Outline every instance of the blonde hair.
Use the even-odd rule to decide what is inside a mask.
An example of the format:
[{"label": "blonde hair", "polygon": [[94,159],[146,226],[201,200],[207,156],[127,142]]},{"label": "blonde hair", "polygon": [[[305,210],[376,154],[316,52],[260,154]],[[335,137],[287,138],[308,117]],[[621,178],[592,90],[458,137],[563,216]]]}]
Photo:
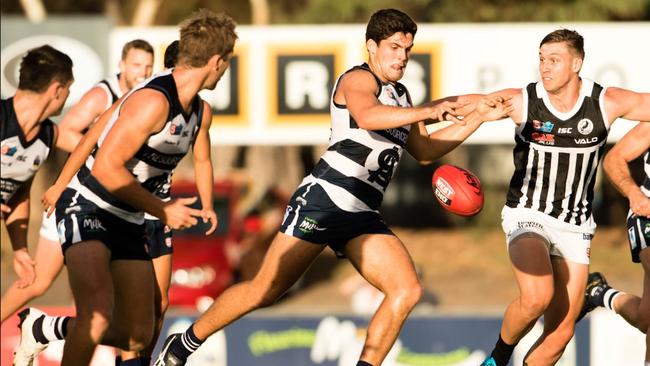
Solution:
[{"label": "blonde hair", "polygon": [[233,52],[235,42],[238,38],[235,32],[236,23],[231,17],[223,13],[215,13],[206,9],[199,9],[188,18],[181,23],[179,48],[178,63],[193,67],[201,67],[206,65],[210,58],[217,54],[223,58],[225,58]]}]

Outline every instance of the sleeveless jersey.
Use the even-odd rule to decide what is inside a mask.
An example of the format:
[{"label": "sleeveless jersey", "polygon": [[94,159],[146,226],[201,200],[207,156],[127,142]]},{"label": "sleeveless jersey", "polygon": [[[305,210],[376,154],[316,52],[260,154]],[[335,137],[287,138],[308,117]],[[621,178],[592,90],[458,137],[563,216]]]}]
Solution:
[{"label": "sleeveless jersey", "polygon": [[595,228],[592,215],[592,205],[597,168],[603,153],[608,133],[609,125],[602,100],[606,89],[590,80],[583,79],[578,100],[570,112],[559,112],[553,107],[541,82],[529,84],[523,91],[525,121],[517,127],[515,138],[516,144],[513,153],[515,168],[510,184],[506,205],[513,208],[527,208],[541,212],[554,218],[559,225],[570,225],[568,227]]},{"label": "sleeveless jersey", "polygon": [[119,85],[119,79],[120,75],[119,73],[102,80],[95,85],[95,87],[99,87],[105,91],[108,97],[107,100],[107,104],[105,110],[109,109],[123,94]]},{"label": "sleeveless jersey", "polygon": [[0,101],[0,116],[1,178],[0,182],[1,200],[4,203],[8,202],[19,188],[33,177],[49,155],[54,143],[54,124],[51,120],[47,119],[41,123],[38,133],[31,141],[27,141],[15,114],[12,98]]},{"label": "sleeveless jersey", "polygon": [[[175,82],[169,69],[143,82],[130,91],[129,95],[137,90],[147,88],[157,90],[164,94],[169,104],[169,112],[167,121],[160,131],[151,135],[136,153],[134,157],[126,162],[125,166],[145,189],[162,199],[169,199],[170,176],[177,165],[190,148],[200,127],[203,109],[203,103],[198,94],[193,101],[190,114],[184,111],[179,101]],[[90,173],[94,162],[94,156],[90,155],[70,186],[100,207],[130,222],[142,223],[142,213],[128,204],[120,200],[107,191]],[[96,150],[100,148],[108,133],[116,121],[121,109],[121,104],[115,111],[98,141],[98,146]]]},{"label": "sleeveless jersey", "polygon": [[643,183],[641,187],[642,192],[647,196],[650,197],[650,148],[645,154],[643,159],[644,163],[644,167],[645,177]]},{"label": "sleeveless jersey", "polygon": [[[304,179],[303,184],[315,181],[320,184],[338,208],[350,212],[377,211],[381,204],[386,189],[398,165],[408,137],[410,126],[373,131],[360,128],[345,106],[334,102],[334,96],[342,74],[334,87],[330,103],[331,121],[331,134],[328,148],[314,168],[311,175]],[[411,102],[406,87],[399,83],[384,83],[372,72],[366,63],[346,71],[363,70],[371,73],[377,82],[377,97],[382,104],[403,107],[411,107]]]}]

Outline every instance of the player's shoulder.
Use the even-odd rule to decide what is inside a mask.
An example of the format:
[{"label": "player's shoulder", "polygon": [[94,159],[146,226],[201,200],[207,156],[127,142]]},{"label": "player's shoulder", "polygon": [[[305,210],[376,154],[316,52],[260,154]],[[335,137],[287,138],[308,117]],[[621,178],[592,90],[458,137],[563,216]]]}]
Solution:
[{"label": "player's shoulder", "polygon": [[380,83],[375,75],[369,70],[362,68],[353,68],[342,75],[339,82],[339,88],[371,89],[374,90],[378,87]]}]

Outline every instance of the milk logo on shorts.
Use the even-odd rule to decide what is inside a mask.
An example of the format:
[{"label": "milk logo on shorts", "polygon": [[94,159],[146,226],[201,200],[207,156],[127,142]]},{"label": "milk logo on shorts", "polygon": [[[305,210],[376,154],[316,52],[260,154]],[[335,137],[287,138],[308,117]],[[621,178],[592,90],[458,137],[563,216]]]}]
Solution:
[{"label": "milk logo on shorts", "polygon": [[311,234],[314,230],[319,231],[323,231],[327,229],[325,228],[319,228],[317,220],[307,217],[305,217],[298,227],[299,230],[306,234]]},{"label": "milk logo on shorts", "polygon": [[592,121],[586,118],[585,119],[581,119],[578,123],[577,128],[578,130],[582,135],[586,135],[590,134],[593,130],[594,126]]},{"label": "milk logo on shorts", "polygon": [[103,231],[107,231],[107,230],[103,225],[102,223],[97,217],[93,216],[84,216],[82,222],[83,228],[88,231],[93,232]]}]

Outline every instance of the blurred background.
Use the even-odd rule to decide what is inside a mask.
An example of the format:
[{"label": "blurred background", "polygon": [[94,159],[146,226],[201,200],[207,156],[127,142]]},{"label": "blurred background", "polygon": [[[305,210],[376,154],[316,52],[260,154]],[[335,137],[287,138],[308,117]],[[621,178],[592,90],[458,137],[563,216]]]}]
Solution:
[{"label": "blurred background", "polygon": [[[1,0],[1,98],[14,94],[20,60],[27,49],[48,43],[72,56],[75,78],[67,109],[98,81],[116,72],[123,44],[138,37],[151,43],[155,49],[154,72],[161,70],[163,49],[178,36],[177,23],[201,6],[230,14],[238,22],[238,41],[231,67],[214,91],[201,93],[215,113],[211,131],[216,203],[220,229],[207,238],[202,227],[174,233],[175,253],[166,332],[184,327],[228,285],[253,276],[282,219],[287,199],[327,146],[329,135],[329,96],[338,74],[366,60],[364,41],[365,25],[372,12],[385,7],[397,7],[411,15],[419,26],[411,59],[403,80],[416,104],[451,95],[489,92],[508,87],[522,87],[537,80],[538,44],[546,34],[560,27],[578,30],[585,38],[586,57],[581,75],[600,83],[647,92],[649,84],[650,0],[591,1],[431,0],[392,1],[330,0],[171,1],[167,0]],[[504,308],[517,295],[500,226],[500,213],[512,172],[513,122],[506,120],[484,124],[468,141],[433,165],[423,167],[406,154],[385,196],[382,211],[388,223],[409,248],[427,294],[405,328],[387,365],[478,365],[494,344]],[[349,365],[356,356],[368,318],[381,298],[348,264],[326,251],[293,289],[276,305],[248,316],[211,340],[216,345],[194,357],[192,365]],[[599,171],[594,209],[599,228],[592,244],[592,270],[603,271],[614,286],[629,292],[641,294],[642,269],[630,261],[625,229],[626,202]],[[561,365],[628,365],[643,359],[642,335],[608,312],[597,312],[579,324],[578,331]],[[479,175],[486,198],[482,212],[471,218],[461,218],[444,211],[433,198],[430,182],[434,169],[444,163],[459,165]],[[32,303],[66,312],[74,311],[65,270],[47,294]],[[31,196],[37,198],[53,182],[67,155],[59,151],[39,172]],[[174,175],[173,193],[186,196],[196,194],[190,157],[185,159]],[[11,247],[2,225],[2,292],[14,281]],[[16,338],[15,320],[2,325],[2,365],[9,360]],[[41,219],[40,200],[33,199],[30,226],[30,251],[34,251]],[[612,127],[608,148],[636,122],[619,120]],[[41,365],[56,364],[58,348],[53,345],[41,359]],[[349,342],[333,341],[352,323],[354,330]],[[112,355],[111,349],[101,349],[96,357],[98,366]],[[631,170],[640,178],[640,161],[634,161]]]}]

